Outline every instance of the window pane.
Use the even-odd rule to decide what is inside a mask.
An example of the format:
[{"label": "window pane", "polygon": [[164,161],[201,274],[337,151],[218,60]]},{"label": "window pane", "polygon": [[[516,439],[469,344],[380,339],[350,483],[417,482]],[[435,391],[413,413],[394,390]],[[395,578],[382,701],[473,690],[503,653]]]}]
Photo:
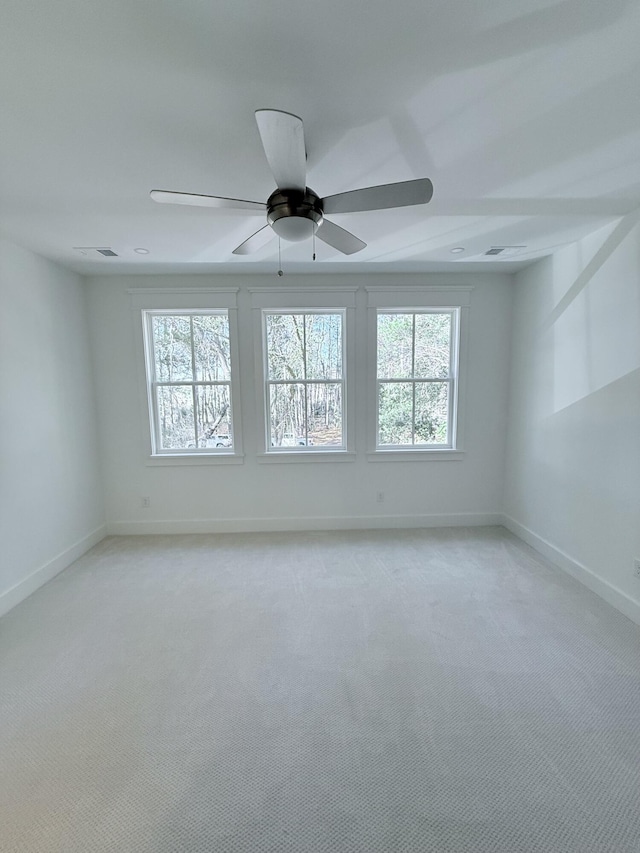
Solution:
[{"label": "window pane", "polygon": [[412,391],[413,387],[412,383],[387,383],[381,382],[379,386],[379,445],[412,445],[413,426],[412,421],[413,412]]},{"label": "window pane", "polygon": [[342,316],[338,314],[306,314],[305,319],[306,345],[306,378],[311,379],[342,379]]},{"label": "window pane", "polygon": [[159,386],[157,390],[159,428],[161,449],[186,449],[195,447],[195,433],[192,390],[192,386]]},{"label": "window pane", "polygon": [[447,313],[427,313],[415,315],[415,376],[427,378],[444,378],[449,376],[450,370],[451,314]]},{"label": "window pane", "polygon": [[270,444],[274,447],[290,447],[304,445],[306,441],[305,420],[305,402],[304,385],[295,383],[280,385],[269,385]]},{"label": "window pane", "polygon": [[309,383],[307,387],[307,399],[308,429],[307,444],[317,446],[342,446],[343,442],[342,421],[342,387],[340,383],[321,384]]},{"label": "window pane", "polygon": [[230,380],[230,359],[229,324],[227,315],[202,315],[193,317],[194,354],[195,358],[196,380],[201,381],[223,381]]},{"label": "window pane", "polygon": [[198,427],[198,448],[229,448],[233,447],[231,424],[230,389],[228,385],[221,385],[209,386],[196,386],[197,417]]},{"label": "window pane", "polygon": [[189,317],[179,316],[155,315],[153,319],[153,335],[156,375],[157,381],[183,381],[192,379],[191,329]]},{"label": "window pane", "polygon": [[387,378],[399,379],[412,377],[413,324],[413,314],[387,314],[379,313],[378,317],[377,334],[377,376],[382,379]]},{"label": "window pane", "polygon": [[272,379],[289,380],[304,379],[304,314],[268,314],[265,316],[268,369],[268,377]]},{"label": "window pane", "polygon": [[449,383],[426,383],[416,383],[415,428],[415,444],[447,444],[448,438],[447,430],[448,422]]}]

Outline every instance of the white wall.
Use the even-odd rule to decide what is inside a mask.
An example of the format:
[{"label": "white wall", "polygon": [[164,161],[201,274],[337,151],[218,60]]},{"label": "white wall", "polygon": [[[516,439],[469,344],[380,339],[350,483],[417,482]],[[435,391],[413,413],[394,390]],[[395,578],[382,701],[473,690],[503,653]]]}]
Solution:
[{"label": "white wall", "polygon": [[[502,503],[511,293],[510,277],[491,275],[445,276],[285,276],[255,276],[175,276],[95,277],[88,279],[91,337],[95,361],[108,527],[114,533],[251,529],[283,529],[493,522],[500,518]],[[476,286],[471,295],[467,389],[465,412],[465,454],[462,461],[395,462],[367,462],[365,449],[366,384],[364,370],[364,310],[358,314],[357,441],[356,462],[260,464],[257,460],[258,443],[253,340],[247,287],[272,286],[284,283],[291,287],[334,286],[468,284]],[[150,466],[144,449],[148,433],[138,369],[142,359],[134,331],[140,315],[132,310],[127,288],[216,287],[238,287],[241,388],[245,459],[243,464],[169,467]],[[142,509],[141,496],[150,496],[151,508]],[[376,503],[376,491],[385,491],[384,504]],[[358,296],[363,308],[364,290]]]},{"label": "white wall", "polygon": [[633,558],[640,558],[640,230],[633,219],[626,219],[614,228],[607,228],[518,274],[515,280],[509,426],[505,494],[505,507],[510,528],[639,622],[640,581],[633,576]]},{"label": "white wall", "polygon": [[2,239],[0,244],[0,615],[93,546],[105,533],[102,489],[98,460],[94,395],[90,366],[84,290],[80,277]]},{"label": "white wall", "polygon": [[[640,232],[632,220],[604,230],[511,278],[497,275],[365,276],[285,276],[289,287],[394,285],[472,285],[464,419],[465,453],[461,461],[373,463],[366,460],[366,411],[364,290],[359,292],[356,462],[347,463],[260,464],[249,288],[283,283],[271,276],[176,276],[93,277],[84,285],[78,276],[8,242],[0,241],[0,614],[76,558],[104,534],[103,486],[108,526],[112,532],[349,527],[491,522],[500,519],[503,508],[510,528],[639,622],[640,582],[633,577],[632,562],[640,550]],[[128,288],[188,288],[239,287],[240,358],[245,464],[162,467],[149,465],[146,452],[148,429],[135,328],[140,319],[131,306]],[[385,504],[375,503],[376,491],[385,491]],[[140,505],[143,494],[152,500],[149,510]]]}]

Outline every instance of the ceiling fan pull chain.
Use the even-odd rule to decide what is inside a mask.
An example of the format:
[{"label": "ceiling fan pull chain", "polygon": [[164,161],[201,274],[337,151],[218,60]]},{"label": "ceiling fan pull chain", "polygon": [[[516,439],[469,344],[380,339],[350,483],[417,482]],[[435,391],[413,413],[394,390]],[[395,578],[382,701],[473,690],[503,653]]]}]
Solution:
[{"label": "ceiling fan pull chain", "polygon": [[315,233],[315,228],[312,228],[312,257],[313,261],[316,261],[316,254]]},{"label": "ceiling fan pull chain", "polygon": [[281,260],[281,240],[279,236],[278,241],[278,255],[279,263],[278,265],[279,267],[277,275],[281,278],[284,274],[282,269]]}]

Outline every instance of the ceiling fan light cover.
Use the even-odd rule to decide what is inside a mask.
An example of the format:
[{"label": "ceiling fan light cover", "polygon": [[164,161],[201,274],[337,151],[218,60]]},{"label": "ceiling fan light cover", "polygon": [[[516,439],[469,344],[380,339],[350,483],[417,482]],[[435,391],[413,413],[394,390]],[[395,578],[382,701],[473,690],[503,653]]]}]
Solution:
[{"label": "ceiling fan light cover", "polygon": [[307,217],[302,217],[293,215],[280,218],[274,221],[272,224],[273,229],[278,236],[283,239],[292,242],[299,242],[310,238],[317,230],[318,226],[317,222]]}]

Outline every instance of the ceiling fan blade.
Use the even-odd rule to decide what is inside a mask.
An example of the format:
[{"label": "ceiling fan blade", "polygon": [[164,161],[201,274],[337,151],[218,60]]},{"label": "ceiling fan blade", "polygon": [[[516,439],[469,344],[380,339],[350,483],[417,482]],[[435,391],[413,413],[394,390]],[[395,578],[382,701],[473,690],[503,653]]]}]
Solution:
[{"label": "ceiling fan blade", "polygon": [[306,188],[306,156],[303,123],[300,118],[292,114],[276,110],[262,109],[256,111],[255,116],[266,157],[276,182],[278,189],[292,189],[304,192]]},{"label": "ceiling fan blade", "polygon": [[163,190],[152,190],[150,193],[152,200],[161,203],[176,204],[214,208],[225,209],[237,209],[264,212],[266,209],[266,203],[245,200],[197,194],[176,192]]},{"label": "ceiling fan blade", "polygon": [[324,218],[322,223],[316,232],[316,237],[344,254],[349,255],[357,252],[367,247],[365,243],[346,230]]},{"label": "ceiling fan blade", "polygon": [[424,178],[415,180],[370,187],[346,192],[327,197],[322,200],[323,209],[325,213],[333,214],[383,209],[429,203],[433,194],[433,186],[431,180]]},{"label": "ceiling fan blade", "polygon": [[270,225],[266,225],[260,229],[235,248],[232,253],[238,255],[245,255],[253,253],[261,248],[273,239],[275,235]]}]

